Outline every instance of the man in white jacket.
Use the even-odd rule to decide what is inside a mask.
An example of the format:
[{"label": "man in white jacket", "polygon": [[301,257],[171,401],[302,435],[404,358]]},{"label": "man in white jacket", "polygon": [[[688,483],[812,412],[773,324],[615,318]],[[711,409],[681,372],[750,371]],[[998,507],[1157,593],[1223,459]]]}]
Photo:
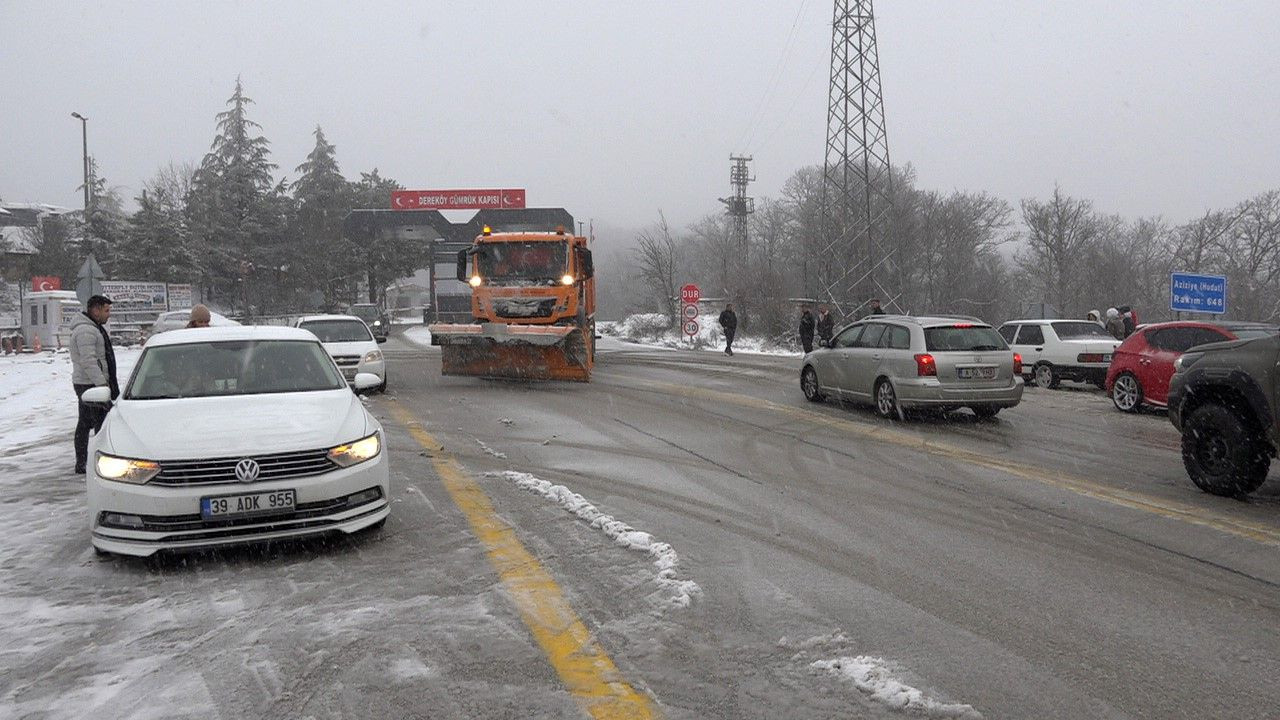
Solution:
[{"label": "man in white jacket", "polygon": [[76,316],[71,325],[70,353],[73,369],[72,380],[78,403],[78,420],[74,436],[75,454],[75,473],[84,474],[86,470],[88,437],[91,430],[95,433],[99,431],[110,407],[80,402],[80,398],[86,390],[96,386],[109,386],[113,400],[119,395],[115,358],[108,334],[104,326],[110,316],[112,300],[102,295],[94,295],[88,300],[86,312]]}]

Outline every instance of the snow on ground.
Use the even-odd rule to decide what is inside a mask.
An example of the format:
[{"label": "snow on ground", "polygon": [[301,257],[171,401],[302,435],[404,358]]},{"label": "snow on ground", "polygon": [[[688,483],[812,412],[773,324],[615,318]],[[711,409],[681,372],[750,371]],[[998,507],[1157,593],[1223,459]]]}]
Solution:
[{"label": "snow on ground", "polygon": [[[0,415],[0,471],[11,480],[18,471],[27,472],[34,467],[44,467],[49,464],[69,472],[74,464],[72,437],[77,418],[77,407],[71,380],[72,371],[69,353],[62,352],[0,357],[0,406],[5,409]],[[117,348],[116,353],[118,376],[123,386],[140,352],[137,348]]]},{"label": "snow on ground", "polygon": [[407,328],[404,332],[405,339],[416,344],[424,346],[430,346],[432,337],[430,330],[425,326],[420,325]]},{"label": "snow on ground", "polygon": [[946,703],[927,696],[920,690],[905,683],[896,677],[893,665],[882,658],[870,656],[857,656],[814,661],[810,665],[811,669],[825,671],[848,681],[873,700],[895,709],[919,716],[934,718],[960,718],[964,720],[980,720],[983,716],[969,704]]},{"label": "snow on ground", "polygon": [[[648,313],[631,315],[620,321],[596,323],[601,335],[648,347],[724,352],[724,336],[718,321],[719,313],[699,315],[699,332],[692,337],[683,335],[679,327],[669,329],[666,315]],[[739,335],[734,340],[734,352],[799,357],[802,353],[797,350],[764,338]]]},{"label": "snow on ground", "polygon": [[689,607],[693,600],[701,596],[702,590],[695,581],[678,579],[678,555],[669,544],[657,541],[652,535],[638,530],[601,512],[584,498],[562,485],[556,485],[527,473],[512,471],[485,474],[508,479],[524,490],[536,493],[559,504],[563,508],[602,532],[617,544],[629,549],[647,553],[652,559],[657,571],[656,584],[671,594],[670,601],[673,606]]}]

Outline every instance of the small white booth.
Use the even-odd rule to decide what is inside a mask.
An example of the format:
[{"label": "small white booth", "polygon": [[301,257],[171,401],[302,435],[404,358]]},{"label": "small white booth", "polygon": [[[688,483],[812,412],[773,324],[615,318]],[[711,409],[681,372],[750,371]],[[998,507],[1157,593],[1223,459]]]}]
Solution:
[{"label": "small white booth", "polygon": [[55,349],[68,346],[72,320],[82,309],[74,291],[35,291],[27,294],[22,298],[22,328],[27,348],[33,348],[38,337],[43,349]]}]

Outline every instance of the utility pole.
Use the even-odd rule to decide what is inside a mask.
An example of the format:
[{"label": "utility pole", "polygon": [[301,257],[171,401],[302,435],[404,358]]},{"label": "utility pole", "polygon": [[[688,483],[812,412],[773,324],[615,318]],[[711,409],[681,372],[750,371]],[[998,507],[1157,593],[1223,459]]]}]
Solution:
[{"label": "utility pole", "polygon": [[87,150],[87,118],[77,112],[72,112],[72,117],[81,121],[82,127],[82,150],[83,172],[84,212],[87,223],[89,213],[91,192],[89,180],[90,171],[89,158]]},{"label": "utility pole", "polygon": [[727,208],[727,213],[730,218],[730,236],[735,242],[742,258],[746,257],[748,234],[748,218],[754,211],[754,198],[746,196],[748,184],[756,179],[748,170],[747,163],[752,161],[752,157],[731,155],[730,159],[732,163],[730,177],[733,193],[732,197],[719,199]]},{"label": "utility pole", "polygon": [[898,301],[903,294],[895,247],[889,236],[892,213],[892,180],[875,32],[872,0],[834,0],[830,85],[822,196],[822,234],[819,240],[818,279],[824,295],[842,315],[857,313],[873,296],[881,299],[884,306],[902,311]]}]

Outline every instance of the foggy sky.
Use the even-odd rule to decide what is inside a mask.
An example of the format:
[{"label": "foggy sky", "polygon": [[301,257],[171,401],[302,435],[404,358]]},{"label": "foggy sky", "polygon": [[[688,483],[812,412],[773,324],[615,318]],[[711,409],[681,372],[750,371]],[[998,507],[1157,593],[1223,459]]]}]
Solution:
[{"label": "foggy sky", "polygon": [[[89,147],[109,181],[130,199],[161,164],[199,161],[214,136],[214,121],[240,74],[281,174],[294,179],[320,124],[349,179],[374,167],[412,188],[526,187],[531,206],[558,206],[613,226],[645,226],[663,209],[676,228],[722,208],[715,198],[728,194],[729,153],[755,155],[753,196],[775,195],[794,169],[822,162],[832,9],[829,2],[402,2],[23,3],[0,0],[0,198],[80,207],[81,146],[76,110],[89,118]],[[1280,2],[938,2],[934,0],[880,0],[876,10],[890,148],[894,163],[912,163],[924,188],[985,190],[1010,200],[1048,196],[1056,183],[1102,210],[1132,216],[1161,214],[1175,223],[1280,186],[1280,65],[1273,46],[1280,20]]]}]

